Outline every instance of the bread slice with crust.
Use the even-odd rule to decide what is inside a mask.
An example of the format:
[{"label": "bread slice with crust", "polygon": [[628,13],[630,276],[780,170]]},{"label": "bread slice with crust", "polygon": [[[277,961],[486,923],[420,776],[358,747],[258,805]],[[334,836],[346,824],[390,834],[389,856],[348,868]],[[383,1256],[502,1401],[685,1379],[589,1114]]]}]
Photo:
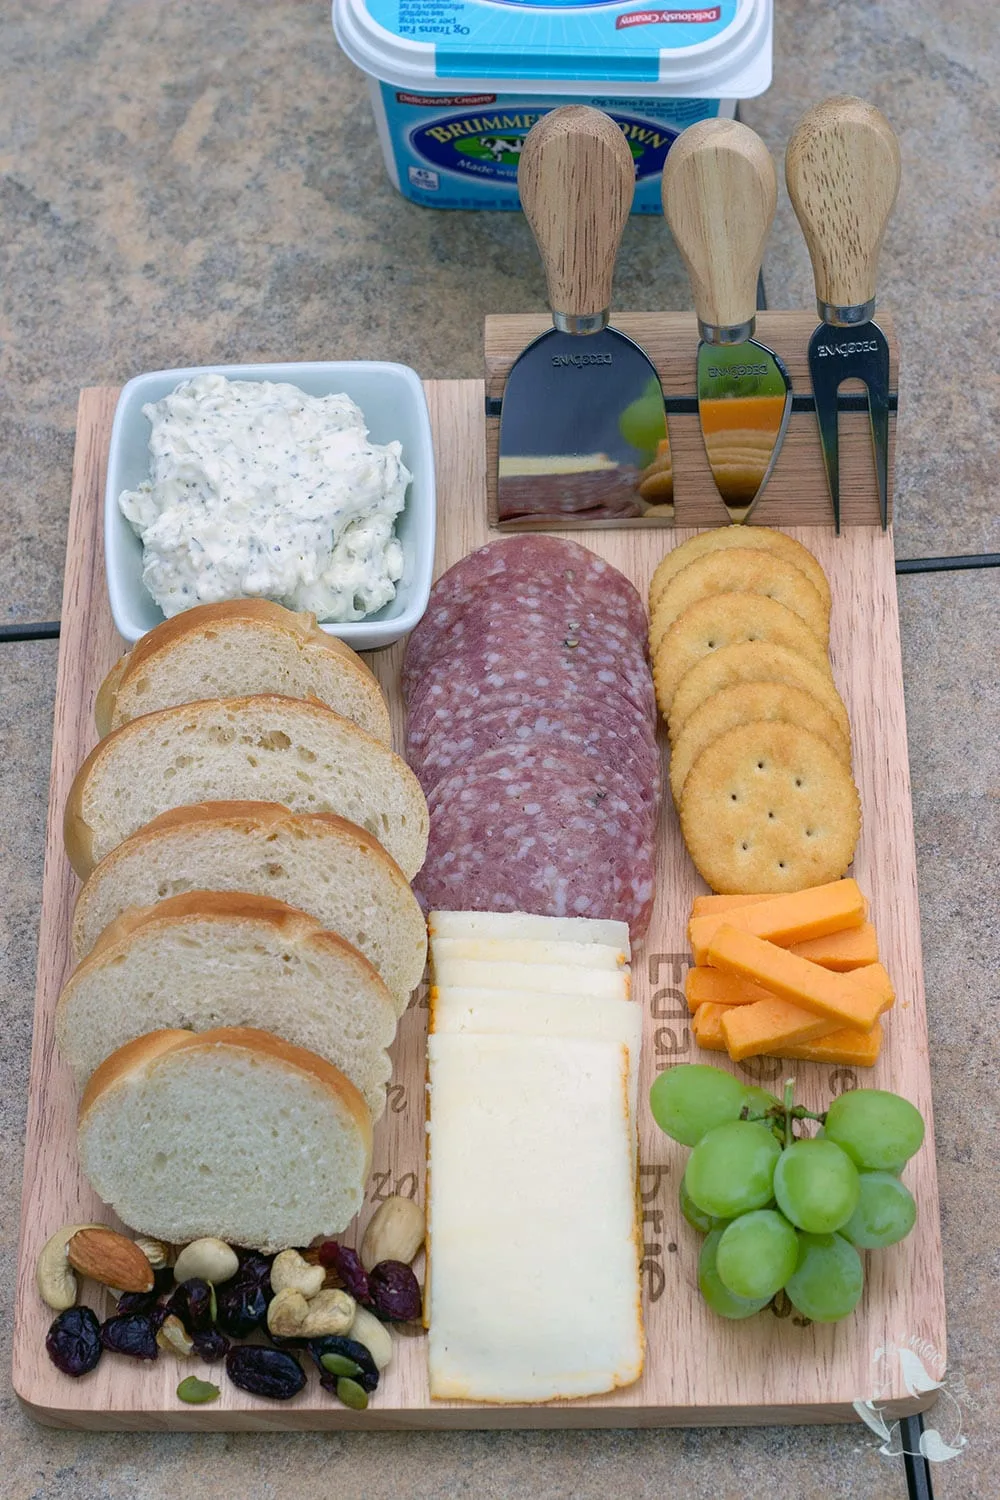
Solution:
[{"label": "bread slice with crust", "polygon": [[185,806],[162,815],[118,846],[95,868],[80,891],[74,911],[72,941],[77,960],[93,949],[102,930],[130,907],[146,907],[185,892],[208,889],[248,893],[277,899],[308,913],[360,951],[376,969],[393,996],[397,1015],[403,1012],[424,971],[427,947],[425,918],[401,870],[369,833],[332,814],[294,814],[280,805],[246,801]]},{"label": "bread slice with crust", "polygon": [[129,909],[105,928],[94,947],[66,982],[56,1006],[55,1024],[58,1049],[82,1086],[101,1062],[125,1042],[153,1030],[184,1029],[199,1032],[223,1026],[249,1026],[271,1032],[332,1062],[361,1092],[375,1120],[382,1114],[391,1066],[386,1050],[396,1034],[396,1010],[390,993],[370,962],[344,939],[324,929],[316,919],[278,900],[239,893],[197,891],[176,896],[151,907]]},{"label": "bread slice with crust", "polygon": [[368,1109],[356,1088],[329,1061],[254,1028],[220,1028],[201,1033],[174,1029],[151,1032],[120,1047],[93,1073],[81,1101],[78,1124],[79,1161],[95,1190],[133,1230],[176,1244],[208,1235],[269,1253],[343,1231],[361,1206],[371,1161],[372,1127]]},{"label": "bread slice with crust", "polygon": [[390,714],[380,685],[361,658],[342,641],[320,629],[313,614],[295,612],[268,600],[245,599],[195,606],[171,618],[143,636],[112,668],[98,691],[95,707],[97,730],[102,737],[138,716],[181,704],[214,698],[232,698],[266,693],[316,699],[346,717],[387,746],[391,744]]},{"label": "bread slice with crust", "polygon": [[315,701],[271,694],[201,701],[153,712],[126,724],[98,743],[74,778],[65,809],[64,832],[67,854],[81,879],[116,845],[166,810],[203,801],[252,798],[279,803],[299,812],[332,812],[353,821],[377,838],[410,879],[421,866],[427,849],[428,809],[418,780],[402,758],[347,719]]}]

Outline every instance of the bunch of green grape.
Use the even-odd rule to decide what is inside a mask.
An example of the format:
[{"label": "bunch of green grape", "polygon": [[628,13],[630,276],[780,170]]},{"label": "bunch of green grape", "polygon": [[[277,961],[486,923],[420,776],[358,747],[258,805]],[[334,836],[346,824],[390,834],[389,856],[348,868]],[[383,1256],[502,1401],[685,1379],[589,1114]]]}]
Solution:
[{"label": "bunch of green grape", "polygon": [[[837,1097],[822,1118],[793,1108],[790,1083],[784,1101],[713,1066],[681,1063],[657,1076],[649,1098],[655,1123],[674,1140],[692,1148],[680,1187],[680,1207],[688,1223],[706,1235],[698,1265],[698,1284],[707,1304],[722,1317],[741,1320],[761,1310],[781,1291],[800,1314],[816,1322],[834,1322],[852,1313],[862,1295],[863,1269],[859,1251],[887,1247],[905,1238],[915,1223],[917,1205],[898,1175],[923,1142],[925,1124],[918,1110],[902,1096],[875,1089],[854,1089]],[[794,1121],[804,1116],[823,1121],[817,1137],[794,1136]]]}]

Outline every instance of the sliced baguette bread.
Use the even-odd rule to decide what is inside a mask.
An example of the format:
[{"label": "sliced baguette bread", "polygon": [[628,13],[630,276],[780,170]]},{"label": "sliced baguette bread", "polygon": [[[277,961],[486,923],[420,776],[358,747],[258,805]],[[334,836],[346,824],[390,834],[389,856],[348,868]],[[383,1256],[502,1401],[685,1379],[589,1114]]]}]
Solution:
[{"label": "sliced baguette bread", "polygon": [[146,907],[181,893],[205,889],[241,892],[274,898],[304,911],[359,950],[378,971],[393,997],[397,1015],[402,1013],[423,974],[427,944],[424,916],[401,870],[369,833],[332,814],[293,814],[283,806],[259,802],[234,802],[181,807],[161,816],[116,847],[93,871],[79,893],[73,919],[73,948],[78,961],[93,948],[102,930],[131,906]]},{"label": "sliced baguette bread", "polygon": [[247,599],[192,607],[148,632],[110,671],[98,693],[94,711],[98,732],[102,737],[137,716],[198,700],[272,694],[318,699],[385,744],[392,744],[388,707],[377,680],[357,654],[337,638],[324,632],[310,613],[296,613],[268,600]]},{"label": "sliced baguette bread", "polygon": [[156,1029],[184,1029],[199,1032],[219,1027],[247,1026],[270,1031],[291,1044],[307,1048],[334,1064],[363,1095],[374,1120],[382,1114],[391,1066],[386,1050],[396,1033],[396,1012],[392,997],[374,968],[356,949],[308,915],[278,900],[239,893],[200,891],[175,896],[150,908],[132,908],[105,928],[94,947],[65,984],[57,1004],[55,1023],[58,1048],[82,1087],[98,1065],[124,1042]]},{"label": "sliced baguette bread", "polygon": [[249,1028],[221,1028],[198,1034],[183,1030],[161,1030],[137,1038],[114,1052],[93,1074],[81,1100],[78,1127],[80,1164],[95,1190],[133,1230],[176,1244],[208,1235],[268,1253],[341,1232],[361,1206],[371,1159],[371,1117],[359,1092],[330,1062],[265,1032]]},{"label": "sliced baguette bread", "polygon": [[166,810],[207,800],[257,799],[276,802],[300,812],[333,812],[352,821],[376,836],[409,879],[420,868],[427,848],[428,809],[418,780],[402,758],[347,719],[316,702],[271,694],[240,698],[202,701],[161,710],[127,723],[98,743],[75,777],[65,809],[64,830],[67,855],[81,879],[116,845]]}]

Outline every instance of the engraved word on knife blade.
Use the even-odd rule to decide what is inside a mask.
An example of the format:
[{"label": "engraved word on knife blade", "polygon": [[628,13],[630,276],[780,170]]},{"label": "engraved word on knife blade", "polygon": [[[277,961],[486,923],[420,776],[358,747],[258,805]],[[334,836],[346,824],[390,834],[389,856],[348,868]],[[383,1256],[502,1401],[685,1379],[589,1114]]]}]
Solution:
[{"label": "engraved word on knife blade", "polygon": [[710,378],[738,377],[751,376],[759,377],[764,376],[768,373],[768,367],[766,363],[751,364],[716,366],[707,367],[707,373]]},{"label": "engraved word on knife blade", "polygon": [[594,365],[613,365],[613,355],[609,353],[600,353],[598,354],[563,354],[551,356],[551,362],[554,367],[571,366],[577,368]]},{"label": "engraved word on knife blade", "polygon": [[880,349],[879,343],[873,339],[859,340],[838,344],[815,344],[815,351],[819,357],[831,357],[835,356],[846,357],[854,354],[868,352],[877,353]]}]

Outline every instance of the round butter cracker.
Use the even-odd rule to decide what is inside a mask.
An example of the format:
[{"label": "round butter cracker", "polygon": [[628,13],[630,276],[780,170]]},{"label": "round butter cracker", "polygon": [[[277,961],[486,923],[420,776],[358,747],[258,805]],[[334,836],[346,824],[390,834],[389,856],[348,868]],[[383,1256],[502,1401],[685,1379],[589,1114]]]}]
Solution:
[{"label": "round butter cracker", "polygon": [[759,722],[736,727],[719,736],[698,757],[685,780],[679,810],[682,833],[694,864],[714,892],[729,894],[796,891],[842,878],[851,862],[860,831],[860,801],[850,771],[827,744],[813,733],[781,722]]},{"label": "round butter cracker", "polygon": [[800,543],[783,532],[762,526],[744,524],[737,526],[731,525],[699,533],[666,554],[653,574],[649,590],[649,601],[651,614],[667,582],[677,573],[696,559],[710,552],[731,547],[752,548],[773,552],[800,569],[815,587],[829,613],[831,601],[829,585],[824,570],[811,552]]},{"label": "round butter cracker", "polygon": [[692,766],[706,748],[723,733],[742,724],[779,721],[805,729],[821,738],[850,770],[851,762],[850,742],[830,710],[804,689],[774,682],[747,682],[728,687],[704,700],[689,717],[672,746],[670,760],[670,783],[675,804],[679,803],[683,787]]},{"label": "round butter cracker", "polygon": [[769,642],[753,641],[727,646],[713,652],[695,664],[681,680],[671,704],[669,722],[671,740],[675,743],[693,711],[709,697],[731,686],[746,682],[777,682],[802,689],[821,702],[831,712],[841,729],[845,740],[850,741],[850,727],[847,712],[828,670],[819,669],[804,657],[789,649]]},{"label": "round butter cracker", "polygon": [[829,638],[829,612],[816,589],[802,571],[775,554],[753,549],[728,548],[706,554],[690,563],[668,581],[652,611],[649,645],[654,653],[670,625],[692,604],[709,595],[736,592],[767,596],[792,609],[805,623],[826,649]]},{"label": "round butter cracker", "polygon": [[698,600],[676,619],[661,640],[654,654],[654,681],[658,703],[663,714],[669,716],[673,697],[684,675],[702,658],[729,645],[750,641],[768,642],[798,653],[829,676],[830,668],[825,649],[801,618],[785,605],[763,595],[736,593],[722,593]]}]

